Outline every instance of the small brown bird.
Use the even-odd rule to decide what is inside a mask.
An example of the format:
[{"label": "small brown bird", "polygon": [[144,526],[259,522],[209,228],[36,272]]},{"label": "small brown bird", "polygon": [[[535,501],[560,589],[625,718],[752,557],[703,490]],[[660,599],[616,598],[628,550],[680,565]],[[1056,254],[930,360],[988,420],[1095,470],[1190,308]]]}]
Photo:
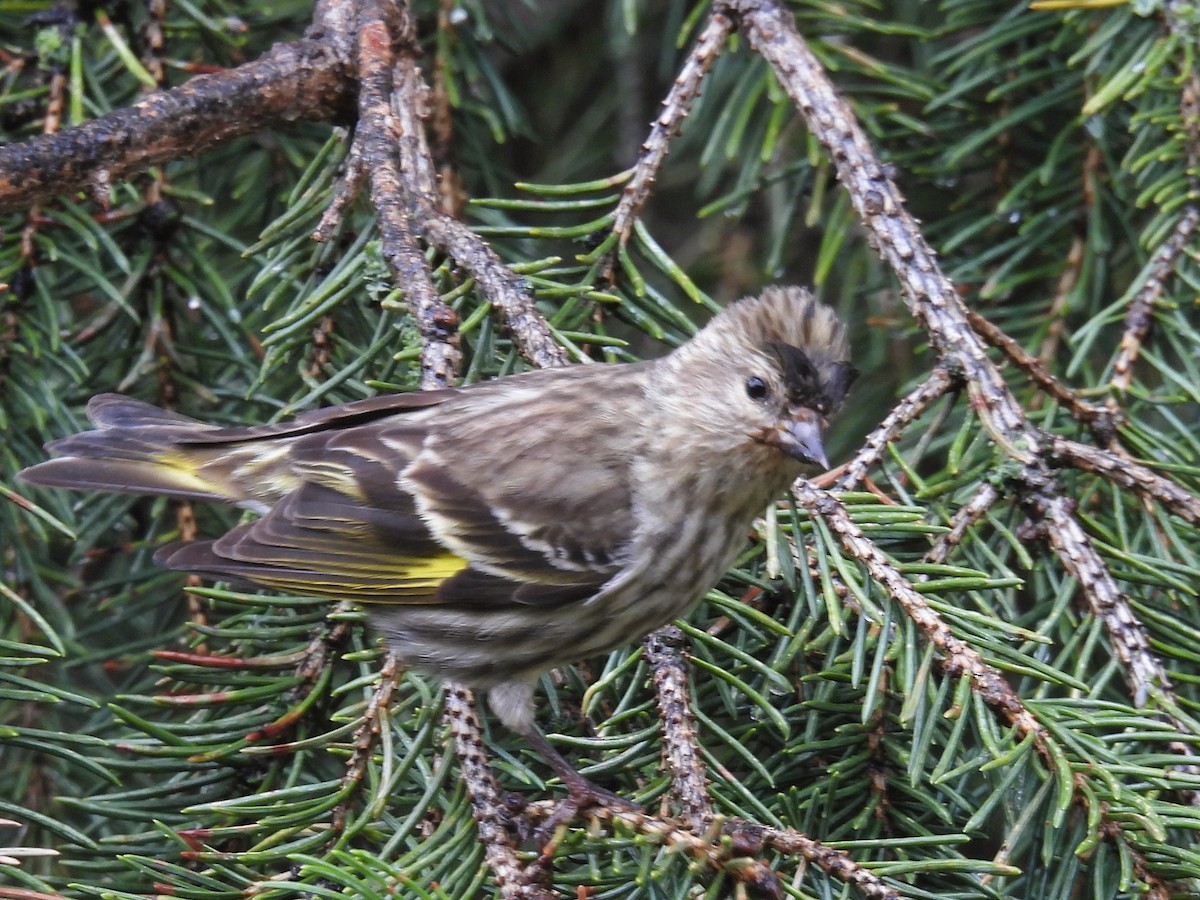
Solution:
[{"label": "small brown bird", "polygon": [[537,371],[455,389],[382,396],[308,413],[284,424],[229,428],[210,425],[118,395],[97,395],[87,409],[96,429],[49,443],[57,457],[20,474],[30,484],[229,502],[261,515],[216,539],[164,546],[155,559],[172,568],[303,594],[367,603],[374,626],[404,663],[439,677],[486,689],[497,717],[541,750],[572,792],[584,800],[596,794],[533,727],[533,684],[547,669],[630,643],[691,609],[718,580],[744,544],[751,520],[807,466],[826,466],[823,438],[828,416],[840,406],[855,376],[842,323],[803,289],[775,287],[730,306],[686,344],[661,359],[627,365],[589,365]]}]

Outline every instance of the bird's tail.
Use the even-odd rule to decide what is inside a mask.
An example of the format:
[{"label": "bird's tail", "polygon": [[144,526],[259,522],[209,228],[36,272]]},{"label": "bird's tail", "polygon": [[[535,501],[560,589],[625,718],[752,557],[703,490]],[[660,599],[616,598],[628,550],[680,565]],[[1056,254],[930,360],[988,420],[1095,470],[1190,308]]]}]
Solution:
[{"label": "bird's tail", "polygon": [[26,482],[43,486],[238,502],[245,499],[238,487],[225,479],[215,478],[211,466],[205,467],[213,450],[199,446],[186,446],[218,428],[116,393],[95,396],[88,404],[88,417],[97,428],[48,443],[47,448],[59,457],[27,468],[17,476]]}]

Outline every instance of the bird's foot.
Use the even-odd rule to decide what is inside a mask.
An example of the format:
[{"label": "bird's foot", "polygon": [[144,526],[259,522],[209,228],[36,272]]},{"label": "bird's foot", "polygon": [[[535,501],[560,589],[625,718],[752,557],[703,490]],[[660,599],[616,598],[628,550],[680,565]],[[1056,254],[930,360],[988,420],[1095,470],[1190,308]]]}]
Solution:
[{"label": "bird's foot", "polygon": [[553,854],[558,842],[560,828],[588,810],[599,807],[616,812],[641,814],[645,811],[641,806],[611,791],[596,785],[575,771],[574,776],[570,781],[563,779],[568,789],[567,797],[558,804],[555,810],[537,829],[534,836],[536,844],[541,847],[544,857]]},{"label": "bird's foot", "polygon": [[543,848],[543,854],[553,852],[553,842],[558,829],[589,808],[600,807],[621,812],[642,813],[643,809],[638,805],[615,793],[595,784],[578,772],[549,742],[539,731],[531,727],[524,736],[546,761],[562,781],[568,792],[567,796],[550,816],[540,825],[535,833],[535,840]]}]

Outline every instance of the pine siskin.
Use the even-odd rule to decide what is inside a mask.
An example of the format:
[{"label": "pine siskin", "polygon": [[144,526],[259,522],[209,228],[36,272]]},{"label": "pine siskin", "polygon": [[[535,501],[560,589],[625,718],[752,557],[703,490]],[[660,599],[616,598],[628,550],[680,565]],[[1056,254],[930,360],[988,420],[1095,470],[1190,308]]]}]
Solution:
[{"label": "pine siskin", "polygon": [[538,371],[455,389],[382,396],[301,415],[287,424],[231,428],[210,425],[118,395],[99,395],[89,403],[89,417],[98,428],[47,445],[58,457],[20,473],[31,484],[231,502],[261,515],[215,540],[168,545],[155,558],[170,567],[302,594],[367,603],[373,624],[404,663],[434,675],[485,689],[497,717],[540,749],[574,792],[589,788],[533,727],[532,684],[552,667],[630,643],[692,608],[735,560],[752,519],[808,465],[826,466],[822,442],[828,416],[841,404],[854,378],[842,323],[803,289],[774,287],[729,307],[686,344],[661,359],[626,365],[593,365]]}]

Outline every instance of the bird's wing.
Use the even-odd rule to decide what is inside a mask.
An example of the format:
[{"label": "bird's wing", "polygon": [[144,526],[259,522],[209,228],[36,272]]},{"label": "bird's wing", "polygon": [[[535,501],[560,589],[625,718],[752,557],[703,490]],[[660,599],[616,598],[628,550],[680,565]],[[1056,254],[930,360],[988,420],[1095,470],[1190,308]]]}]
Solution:
[{"label": "bird's wing", "polygon": [[[321,411],[281,434],[228,433],[250,460],[255,440],[284,439],[272,464],[278,486],[288,488],[260,520],[238,527],[219,540],[167,547],[159,557],[169,567],[235,578],[282,590],[372,602],[556,605],[590,597],[619,570],[635,525],[629,491],[629,449],[613,436],[612,398],[588,408],[569,402],[581,377],[520,378],[510,389],[463,390],[459,399],[425,415],[399,415],[361,407]],[[546,421],[547,390],[572,417],[568,422]],[[213,446],[207,433],[199,441]]]},{"label": "bird's wing", "polygon": [[[236,527],[218,540],[171,544],[158,553],[159,561],[171,568],[202,573],[292,593],[348,599],[366,603],[451,603],[460,607],[514,604],[554,605],[585,599],[595,593],[616,569],[611,565],[565,570],[556,565],[553,551],[529,545],[495,516],[483,497],[461,486],[452,500],[443,494],[439,499],[443,513],[454,507],[456,543],[452,546],[434,536],[413,495],[398,484],[394,469],[362,454],[363,435],[336,434],[340,448],[330,448],[316,464],[297,463],[299,484],[258,520]],[[344,446],[355,439],[361,445],[353,451]],[[472,563],[486,557],[486,570]],[[304,449],[317,453],[311,441]]]},{"label": "bird's wing", "polygon": [[465,568],[468,564],[432,539],[418,517],[403,510],[368,506],[335,490],[315,483],[306,483],[290,493],[261,518],[235,528],[217,540],[174,543],[162,548],[155,557],[169,568],[194,571],[293,593],[359,600],[420,600],[432,596],[442,581]]},{"label": "bird's wing", "polygon": [[[477,569],[516,580],[541,584],[599,584],[622,568],[636,529],[631,471],[645,422],[642,364],[616,367],[578,367],[521,380],[487,397],[488,405],[437,420],[412,463],[402,473],[401,484],[415,496],[420,512],[436,535],[448,546],[471,559]],[[391,440],[386,430],[380,440]]]}]

